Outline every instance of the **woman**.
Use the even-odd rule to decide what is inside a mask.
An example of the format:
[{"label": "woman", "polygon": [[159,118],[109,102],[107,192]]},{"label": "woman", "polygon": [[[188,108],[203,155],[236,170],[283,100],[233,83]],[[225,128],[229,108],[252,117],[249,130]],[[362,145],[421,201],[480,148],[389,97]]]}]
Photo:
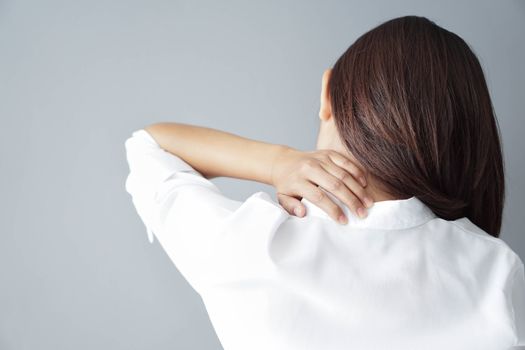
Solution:
[{"label": "woman", "polygon": [[[504,175],[499,133],[482,69],[474,53],[461,38],[423,17],[408,16],[389,20],[361,36],[323,76],[317,151],[303,152],[284,145],[274,145],[203,127],[177,123],[158,123],[137,131],[125,142],[130,170],[125,186],[152,239],[154,234],[182,274],[202,297],[224,349],[406,349],[507,349],[515,345],[525,345],[525,282],[523,261],[499,237],[504,197]],[[265,192],[256,192],[243,202],[227,198],[209,179],[220,176],[252,180],[276,186],[279,205]]]}]

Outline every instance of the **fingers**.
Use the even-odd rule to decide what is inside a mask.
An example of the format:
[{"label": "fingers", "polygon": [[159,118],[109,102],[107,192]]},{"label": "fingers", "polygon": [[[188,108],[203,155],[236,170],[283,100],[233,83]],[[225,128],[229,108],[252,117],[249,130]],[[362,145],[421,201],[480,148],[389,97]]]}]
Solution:
[{"label": "fingers", "polygon": [[348,222],[346,216],[341,208],[330,199],[324,191],[316,185],[310,182],[306,181],[298,185],[301,186],[301,193],[307,193],[304,197],[327,213],[330,217],[340,223],[345,224]]},{"label": "fingers", "polygon": [[294,197],[280,193],[277,193],[278,202],[289,214],[298,216],[299,217],[303,217],[305,214],[305,210],[304,206],[301,202],[301,201]]},{"label": "fingers", "polygon": [[[316,184],[322,187],[334,195],[349,207],[352,212],[356,215],[362,218],[366,216],[366,207],[362,202],[349,188],[357,189],[364,199],[365,195],[362,186],[355,181],[347,172],[341,169],[338,169],[346,175],[338,175],[344,178],[340,179],[333,175],[324,167],[330,165],[321,163],[321,166],[315,168],[310,171],[310,179]],[[336,215],[334,207],[340,208],[326,195],[326,208],[331,211]],[[333,215],[329,211],[325,210],[329,215]],[[320,204],[324,204],[322,200]],[[333,203],[333,207],[329,202]]]},{"label": "fingers", "polygon": [[365,188],[367,184],[365,174],[361,169],[346,157],[339,153],[335,151],[329,151],[328,156],[331,161],[338,166],[344,169],[353,176],[354,179],[358,179],[358,180]]},{"label": "fingers", "polygon": [[345,184],[347,189],[352,193],[352,197],[339,197],[345,204],[351,208],[353,208],[357,211],[358,206],[363,206],[366,208],[372,207],[373,203],[371,197],[368,193],[367,188],[360,183],[350,174],[345,170],[332,163],[328,162],[324,162],[320,164],[324,169],[335,177],[340,180]]}]

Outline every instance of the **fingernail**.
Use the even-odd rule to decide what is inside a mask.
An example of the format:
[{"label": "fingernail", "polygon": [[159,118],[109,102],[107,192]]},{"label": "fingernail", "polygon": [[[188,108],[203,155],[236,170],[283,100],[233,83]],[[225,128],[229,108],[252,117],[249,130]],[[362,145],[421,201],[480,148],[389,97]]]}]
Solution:
[{"label": "fingernail", "polygon": [[345,224],[347,223],[347,219],[345,215],[340,215],[338,219],[341,224]]},{"label": "fingernail", "polygon": [[365,197],[364,200],[365,204],[367,207],[367,208],[371,207],[374,203],[371,198],[367,197]]},{"label": "fingernail", "polygon": [[363,187],[364,186],[365,188],[366,184],[366,181],[364,177],[360,177],[360,179],[359,179]]},{"label": "fingernail", "polygon": [[301,208],[299,207],[295,207],[294,209],[294,213],[298,216],[300,216]]},{"label": "fingernail", "polygon": [[366,213],[365,209],[361,207],[357,209],[357,214],[358,212],[359,217],[364,218],[365,218],[367,214]]}]

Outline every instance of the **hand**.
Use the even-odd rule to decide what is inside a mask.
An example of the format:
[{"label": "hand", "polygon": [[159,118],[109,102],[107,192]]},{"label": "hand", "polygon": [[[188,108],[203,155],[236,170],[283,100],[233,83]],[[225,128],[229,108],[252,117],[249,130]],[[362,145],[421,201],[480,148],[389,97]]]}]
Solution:
[{"label": "hand", "polygon": [[[300,200],[302,196],[321,208],[333,219],[342,223],[346,223],[347,219],[341,208],[324,193],[320,186],[334,195],[349,207],[351,211],[362,217],[366,216],[366,208],[372,206],[373,202],[367,192],[366,187],[366,182],[363,171],[342,154],[332,150],[321,150],[304,152],[286,146],[274,161],[271,174],[272,184],[277,189],[277,195],[280,205],[291,214],[302,217],[306,210]],[[357,211],[362,207],[363,216]]]}]

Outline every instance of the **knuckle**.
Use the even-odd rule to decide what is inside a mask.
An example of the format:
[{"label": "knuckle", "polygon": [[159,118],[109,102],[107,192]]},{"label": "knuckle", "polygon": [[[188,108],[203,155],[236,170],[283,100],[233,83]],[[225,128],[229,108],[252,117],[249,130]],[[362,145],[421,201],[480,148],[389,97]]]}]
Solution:
[{"label": "knuckle", "polygon": [[343,183],[339,180],[335,180],[330,183],[330,190],[336,190],[340,188],[342,184]]},{"label": "knuckle", "polygon": [[310,159],[305,160],[303,164],[302,165],[303,169],[308,170],[312,169],[314,166],[316,162],[316,161],[310,158]]},{"label": "knuckle", "polygon": [[307,158],[306,164],[309,166],[314,166],[317,162],[317,160],[313,158],[309,158],[308,160]]},{"label": "knuckle", "polygon": [[325,195],[323,191],[321,190],[316,190],[313,196],[315,202],[318,203],[322,201]]},{"label": "knuckle", "polygon": [[358,169],[350,160],[346,159],[345,164],[346,168],[349,169],[350,172],[355,175]]},{"label": "knuckle", "polygon": [[363,172],[359,167],[352,163],[352,165],[350,166],[352,170],[352,173],[355,175],[353,176],[359,177],[363,175]]},{"label": "knuckle", "polygon": [[288,197],[292,197],[297,194],[302,192],[303,187],[302,182],[299,180],[296,181],[294,180],[295,181],[291,181],[287,184],[286,188],[288,195]]},{"label": "knuckle", "polygon": [[340,159],[345,159],[347,158],[343,156],[342,153],[339,152],[334,150],[330,150],[330,154],[332,160],[333,158],[334,163],[338,163]]},{"label": "knuckle", "polygon": [[339,178],[342,182],[343,181],[347,180],[349,175],[348,173],[343,171],[339,176]]},{"label": "knuckle", "polygon": [[360,187],[358,187],[354,192],[359,198],[363,199],[367,196],[367,192],[364,188]]},{"label": "knuckle", "polygon": [[362,205],[360,201],[356,198],[352,198],[350,201],[351,205],[351,208],[355,209],[354,210],[354,211],[358,210],[356,209],[363,206]]}]

